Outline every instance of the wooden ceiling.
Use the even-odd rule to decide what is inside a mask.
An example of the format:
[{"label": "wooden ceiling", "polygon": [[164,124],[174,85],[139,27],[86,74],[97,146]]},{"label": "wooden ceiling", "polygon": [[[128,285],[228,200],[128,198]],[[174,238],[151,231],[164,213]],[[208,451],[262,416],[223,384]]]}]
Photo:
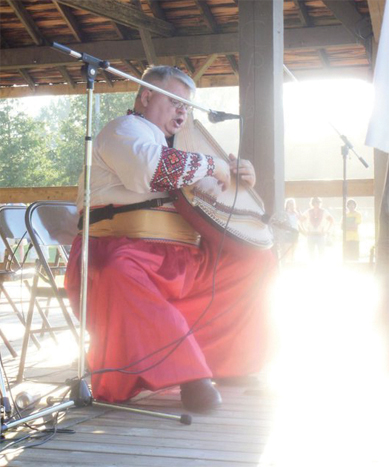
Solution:
[{"label": "wooden ceiling", "polygon": [[[239,23],[239,0],[0,0],[0,33],[1,37],[0,84],[0,97],[17,97],[31,95],[84,93],[86,89],[80,62],[51,48],[53,40],[80,52],[85,52],[110,62],[111,66],[138,78],[149,63],[176,65],[188,72],[200,87],[237,85],[239,78]],[[371,69],[371,47],[375,32],[373,17],[370,13],[372,2],[382,3],[386,0],[284,0],[284,7],[284,62],[287,68],[298,77],[331,76],[352,76],[368,78]],[[134,89],[134,83],[122,80],[111,74],[100,72],[96,84],[96,92],[120,92]]]}]

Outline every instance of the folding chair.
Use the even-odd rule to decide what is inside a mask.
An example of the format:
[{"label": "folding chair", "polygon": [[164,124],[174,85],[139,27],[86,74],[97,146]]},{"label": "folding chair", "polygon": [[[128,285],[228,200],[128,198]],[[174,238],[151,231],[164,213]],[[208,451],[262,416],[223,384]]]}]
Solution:
[{"label": "folding chair", "polygon": [[[2,265],[0,269],[0,295],[3,294],[14,312],[24,327],[26,322],[23,314],[17,306],[14,300],[8,292],[5,286],[6,282],[11,282],[20,281],[21,287],[24,285],[29,289],[28,279],[31,279],[35,274],[35,270],[23,268],[21,263],[24,257],[17,258],[17,251],[20,245],[23,245],[23,240],[29,241],[29,237],[26,229],[25,220],[26,206],[21,206],[5,205],[0,208],[0,239],[2,250],[4,254]],[[2,330],[0,330],[0,335],[11,354],[15,357],[17,355],[15,351]],[[34,335],[33,341],[38,348],[40,347],[38,342]]]},{"label": "folding chair", "polygon": [[[25,222],[29,237],[38,257],[36,264],[37,274],[34,278],[31,288],[30,304],[26,321],[26,329],[23,341],[17,381],[22,382],[29,340],[34,333],[43,331],[40,329],[32,329],[33,316],[36,302],[39,298],[55,299],[66,322],[66,326],[58,326],[54,327],[49,324],[49,331],[70,330],[78,343],[78,333],[65,301],[67,298],[65,289],[57,283],[56,277],[65,275],[70,246],[77,233],[78,212],[75,204],[70,202],[52,201],[39,201],[30,205],[26,211]],[[49,249],[51,253],[52,259],[48,254]],[[40,285],[44,282],[45,286]]]}]

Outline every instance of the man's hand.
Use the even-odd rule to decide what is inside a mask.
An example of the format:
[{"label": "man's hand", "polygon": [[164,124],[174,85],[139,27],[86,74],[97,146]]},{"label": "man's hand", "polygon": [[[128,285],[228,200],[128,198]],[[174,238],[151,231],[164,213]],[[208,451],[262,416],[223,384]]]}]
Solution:
[{"label": "man's hand", "polygon": [[218,184],[221,185],[223,191],[227,190],[229,187],[231,183],[230,166],[223,160],[218,158],[214,158],[215,169],[214,170],[213,176],[218,180]]},{"label": "man's hand", "polygon": [[[246,181],[250,187],[254,187],[256,181],[256,177],[253,165],[249,160],[241,159],[239,161],[239,175],[240,179]],[[236,174],[238,170],[237,163],[237,158],[233,154],[229,154],[230,164],[230,169],[233,174]]]}]

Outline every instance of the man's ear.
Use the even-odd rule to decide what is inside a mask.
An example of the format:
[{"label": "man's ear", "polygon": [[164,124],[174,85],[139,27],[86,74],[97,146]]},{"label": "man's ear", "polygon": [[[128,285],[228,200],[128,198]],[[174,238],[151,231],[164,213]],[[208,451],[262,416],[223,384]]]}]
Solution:
[{"label": "man's ear", "polygon": [[151,97],[152,91],[149,89],[144,89],[141,94],[140,99],[143,106],[145,107],[149,106],[148,105]]}]

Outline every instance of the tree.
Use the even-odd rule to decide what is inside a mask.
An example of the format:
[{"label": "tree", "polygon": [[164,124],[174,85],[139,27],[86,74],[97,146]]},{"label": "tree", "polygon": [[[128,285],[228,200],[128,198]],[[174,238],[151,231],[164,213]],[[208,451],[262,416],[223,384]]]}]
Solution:
[{"label": "tree", "polygon": [[23,112],[20,102],[16,99],[0,101],[0,186],[4,187],[25,186],[46,186],[52,181],[55,171],[52,162],[48,156],[47,139],[42,122],[37,121]]},{"label": "tree", "polygon": [[[86,115],[86,95],[82,96],[68,96],[52,99],[49,105],[43,107],[37,117],[33,118],[24,112],[22,99],[5,99],[0,101],[0,186],[6,187],[29,186],[51,186],[76,185],[84,163],[85,147]],[[109,121],[119,116],[126,114],[128,108],[132,108],[135,98],[134,94],[95,94],[93,118],[93,124],[95,134]]]}]

